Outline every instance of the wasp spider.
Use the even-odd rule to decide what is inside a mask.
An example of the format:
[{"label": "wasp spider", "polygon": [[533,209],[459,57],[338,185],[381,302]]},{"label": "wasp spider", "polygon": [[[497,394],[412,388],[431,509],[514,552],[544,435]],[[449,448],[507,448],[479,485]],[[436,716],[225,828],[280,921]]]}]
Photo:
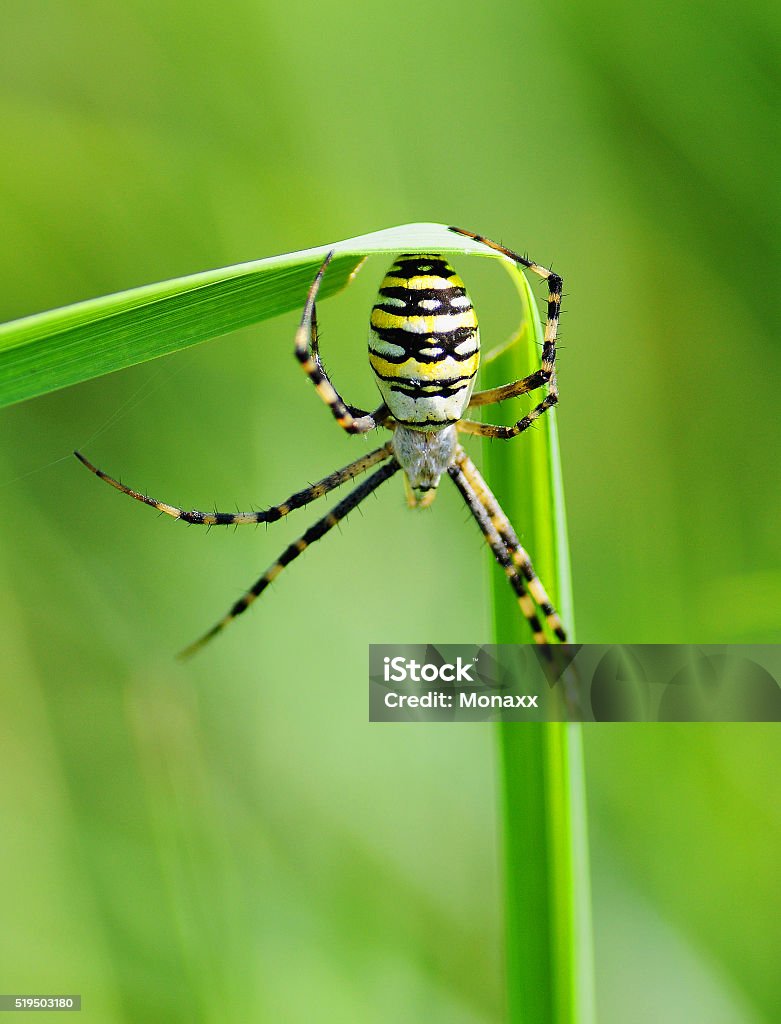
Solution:
[{"label": "wasp spider", "polygon": [[[562,290],[562,277],[473,232],[451,229],[491,247],[548,282],[547,318],[540,369],[523,379],[499,387],[472,393],[481,353],[477,317],[461,279],[440,254],[401,254],[383,279],[370,321],[369,358],[383,402],[372,413],[346,404],[330,380],[320,360],[315,300],[333,252],[325,259],[310,288],[295,342],[295,356],[341,428],[350,434],[361,434],[382,427],[393,432],[389,442],[263,512],[204,512],[172,506],[130,488],[95,467],[81,453],[74,453],[87,468],[116,489],[174,518],[205,526],[274,522],[370,469],[375,471],[291,544],[217,624],[181,653],[186,656],[195,652],[249,607],[293,560],[328,532],[384,482],[403,469],[409,506],[425,507],[433,501],[441,476],[448,474],[463,497],[515,593],[537,644],[548,642],[537,608],[542,614],[552,635],[565,642],[563,626],[517,535],[482,476],[459,443],[458,432],[507,440],[523,432],[557,402],[555,349]],[[544,388],[547,392],[535,407],[512,426],[494,426],[463,417],[465,412]]]}]

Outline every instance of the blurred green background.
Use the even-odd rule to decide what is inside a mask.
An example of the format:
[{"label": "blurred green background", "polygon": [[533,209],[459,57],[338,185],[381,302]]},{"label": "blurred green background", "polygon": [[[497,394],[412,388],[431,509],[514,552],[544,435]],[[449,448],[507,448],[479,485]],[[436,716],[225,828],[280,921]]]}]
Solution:
[{"label": "blurred green background", "polygon": [[[579,640],[599,642],[778,642],[779,632],[778,356],[763,309],[772,262],[774,151],[771,105],[778,17],[771,4],[581,3],[548,12],[540,5],[451,3],[443,8],[226,0],[221,4],[5,0],[0,35],[1,320],[141,284],[419,220],[454,222],[501,240],[565,274],[559,417],[570,523]],[[86,1019],[103,1022],[322,1021],[500,1022],[503,1004],[494,737],[489,726],[369,726],[366,707],[367,643],[489,640],[488,554],[449,487],[429,514],[409,515],[396,483],[286,573],[262,602],[190,665],[175,664],[171,655],[216,620],[316,513],[304,512],[267,530],[187,530],[102,487],[69,457],[75,446],[131,484],[188,507],[268,505],[352,458],[364,441],[340,436],[294,363],[294,315],[0,413],[0,644],[0,991],[83,993]],[[746,1024],[780,1020],[778,877],[781,771],[775,726],[599,726],[585,729],[600,1022]],[[373,400],[365,352],[367,313],[385,266],[370,262],[351,289],[320,309],[327,364],[354,403]],[[517,312],[511,284],[491,260],[457,263],[473,292],[487,345],[506,336]]]}]

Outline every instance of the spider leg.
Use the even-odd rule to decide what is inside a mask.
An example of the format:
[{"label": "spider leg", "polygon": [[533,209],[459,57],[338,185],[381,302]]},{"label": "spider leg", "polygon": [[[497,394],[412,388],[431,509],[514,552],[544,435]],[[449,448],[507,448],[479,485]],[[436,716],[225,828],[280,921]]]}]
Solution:
[{"label": "spider leg", "polygon": [[334,254],[332,250],[328,255],[319,269],[310,287],[295,341],[295,353],[304,371],[313,383],[320,397],[330,409],[338,424],[348,433],[364,433],[376,428],[379,422],[384,419],[387,409],[383,404],[373,413],[347,405],[334,387],[321,362],[319,350],[315,301],[324,274]]},{"label": "spider leg", "polygon": [[462,467],[462,453],[456,455],[456,461],[449,467],[448,472],[481,529],[498,563],[504,571],[516,595],[520,608],[532,631],[534,642],[540,645],[547,645],[547,640],[533,602],[514,564],[509,548],[497,530]]},{"label": "spider leg", "polygon": [[473,393],[468,404],[468,408],[498,403],[530,392],[546,385],[550,379],[550,375],[545,371],[541,369],[520,380],[498,387]]},{"label": "spider leg", "polygon": [[224,617],[204,635],[182,651],[179,656],[185,659],[195,653],[245,610],[273,582],[283,569],[296,559],[305,549],[325,535],[370,494],[400,469],[398,462],[393,458],[364,481],[305,532],[302,536],[287,547],[278,558],[246,593],[238,600]]},{"label": "spider leg", "polygon": [[456,456],[459,465],[482,507],[489,517],[493,526],[508,550],[516,568],[523,577],[527,588],[536,603],[545,616],[548,626],[559,641],[566,644],[567,638],[560,619],[550,599],[544,586],[536,574],[529,555],[521,544],[509,520],[482,476],[464,450],[459,449]]},{"label": "spider leg", "polygon": [[291,512],[306,505],[387,458],[394,453],[390,442],[382,447],[370,452],[341,469],[325,477],[318,482],[291,495],[287,500],[264,511],[240,512],[205,512],[185,509],[159,501],[125,485],[96,467],[80,451],[73,454],[95,475],[121,492],[174,518],[191,524],[211,526],[218,525],[239,525],[275,522]]},{"label": "spider leg", "polygon": [[502,426],[484,423],[467,419],[459,420],[457,425],[459,431],[467,434],[500,439],[509,439],[514,437],[531,427],[535,421],[558,401],[558,394],[551,392],[536,407],[512,426]]},{"label": "spider leg", "polygon": [[[497,426],[466,420],[460,422],[459,427],[463,432],[488,437],[508,439],[516,436],[525,430],[559,400],[555,369],[556,346],[563,282],[560,276],[528,259],[485,237],[456,227],[450,227],[451,231],[478,241],[495,250],[514,262],[530,270],[548,283],[547,316],[543,342],[541,370],[520,381],[492,391],[505,393],[494,399],[487,397],[481,400],[479,391],[470,404],[479,405],[501,400],[538,388],[547,382],[548,392],[545,398],[527,415],[523,417],[512,426]],[[534,379],[539,379],[539,383],[534,383]],[[517,386],[521,390],[513,391]]]}]

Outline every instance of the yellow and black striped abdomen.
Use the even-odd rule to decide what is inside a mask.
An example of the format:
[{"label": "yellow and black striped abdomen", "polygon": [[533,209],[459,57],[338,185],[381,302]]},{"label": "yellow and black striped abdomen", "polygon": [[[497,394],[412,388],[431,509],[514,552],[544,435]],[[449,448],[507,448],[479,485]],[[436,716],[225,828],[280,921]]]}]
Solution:
[{"label": "yellow and black striped abdomen", "polygon": [[463,282],[442,256],[431,254],[404,254],[397,259],[384,279],[370,321],[369,356],[382,396],[392,415],[398,422],[418,430],[438,430],[461,419],[470,398],[479,363],[479,331],[476,316]]}]

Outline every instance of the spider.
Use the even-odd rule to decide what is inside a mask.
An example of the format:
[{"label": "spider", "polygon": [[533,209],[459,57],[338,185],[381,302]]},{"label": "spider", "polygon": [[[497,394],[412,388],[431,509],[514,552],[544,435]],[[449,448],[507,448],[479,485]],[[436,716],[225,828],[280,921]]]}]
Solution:
[{"label": "spider", "polygon": [[[208,526],[274,522],[372,468],[373,472],[287,548],[216,625],[180,653],[183,658],[192,655],[248,608],[292,561],[313,543],[321,538],[386,481],[402,469],[409,507],[427,507],[434,499],[440,479],[446,472],[461,494],[510,583],[537,645],[548,643],[537,609],[542,613],[552,634],[561,642],[567,641],[561,621],[513,528],[481,474],[458,441],[458,432],[505,440],[521,434],[558,401],[555,367],[556,339],[562,292],[562,277],[482,236],[451,226],[453,232],[477,240],[538,275],[548,283],[547,317],[540,369],[522,379],[491,389],[472,393],[481,353],[477,317],[462,280],[440,254],[400,254],[384,277],[370,319],[369,359],[383,401],[372,413],[346,404],[331,382],[320,359],[315,298],[334,252],[328,254],[311,284],[295,341],[295,356],[341,428],[349,434],[361,434],[383,427],[393,432],[390,441],[263,512],[192,512],[160,501],[124,485],[90,463],[82,453],[73,453],[89,470],[116,489],[178,520]],[[510,426],[494,426],[463,417],[467,410],[497,403],[546,387],[546,395],[529,413]]]}]

